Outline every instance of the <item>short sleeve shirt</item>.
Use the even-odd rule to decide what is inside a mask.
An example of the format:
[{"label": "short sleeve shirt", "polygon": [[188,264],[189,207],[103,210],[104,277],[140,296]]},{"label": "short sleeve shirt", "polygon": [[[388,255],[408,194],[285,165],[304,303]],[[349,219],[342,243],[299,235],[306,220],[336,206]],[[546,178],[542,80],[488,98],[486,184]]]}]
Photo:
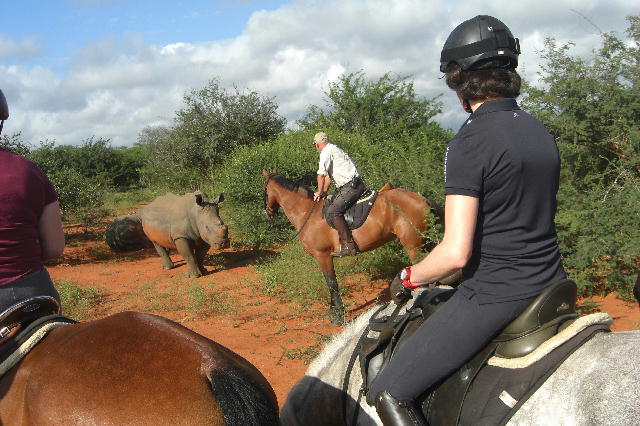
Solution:
[{"label": "short sleeve shirt", "polygon": [[341,187],[360,175],[355,164],[348,154],[336,145],[328,143],[320,153],[319,164],[317,174],[324,175],[329,175],[337,187]]},{"label": "short sleeve shirt", "polygon": [[56,201],[58,197],[51,183],[44,173],[32,162],[16,154],[0,149],[0,285],[6,284],[25,274],[42,269],[41,252],[39,242],[38,224],[44,208],[48,204]]},{"label": "short sleeve shirt", "polygon": [[486,303],[521,299],[535,296],[550,284],[565,277],[561,262],[554,222],[560,165],[558,150],[553,137],[538,120],[519,108],[515,99],[500,99],[485,102],[473,113],[447,147],[445,157],[445,193],[479,197],[479,208],[472,257],[463,270],[464,281],[462,290],[479,298],[480,303]]}]

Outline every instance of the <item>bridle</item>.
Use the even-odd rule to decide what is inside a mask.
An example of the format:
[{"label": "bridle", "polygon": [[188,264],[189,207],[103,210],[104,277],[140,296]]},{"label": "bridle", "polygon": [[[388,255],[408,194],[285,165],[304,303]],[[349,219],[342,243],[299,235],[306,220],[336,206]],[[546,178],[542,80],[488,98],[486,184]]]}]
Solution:
[{"label": "bridle", "polygon": [[[264,212],[269,218],[273,217],[274,213],[273,209],[267,204],[267,197],[268,195],[267,190],[267,186],[272,177],[276,174],[271,172],[265,181],[263,192]],[[290,241],[298,237],[306,225],[318,202],[317,200],[314,200],[312,206],[304,220],[302,225],[296,233],[289,241]]]}]

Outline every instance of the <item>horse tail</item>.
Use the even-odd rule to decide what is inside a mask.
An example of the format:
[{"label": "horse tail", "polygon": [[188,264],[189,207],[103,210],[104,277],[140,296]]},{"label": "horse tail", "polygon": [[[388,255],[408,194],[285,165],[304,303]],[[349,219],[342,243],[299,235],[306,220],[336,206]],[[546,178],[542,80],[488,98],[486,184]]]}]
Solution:
[{"label": "horse tail", "polygon": [[116,251],[131,251],[153,246],[143,231],[141,217],[137,214],[132,214],[117,217],[107,225],[105,232],[106,241],[110,248]]},{"label": "horse tail", "polygon": [[222,368],[212,372],[210,381],[211,387],[223,415],[226,425],[237,425],[276,426],[280,425],[277,403],[276,405],[264,389],[248,375],[239,369]]},{"label": "horse tail", "polygon": [[634,296],[639,303],[640,303],[640,273],[639,271],[633,291]]}]

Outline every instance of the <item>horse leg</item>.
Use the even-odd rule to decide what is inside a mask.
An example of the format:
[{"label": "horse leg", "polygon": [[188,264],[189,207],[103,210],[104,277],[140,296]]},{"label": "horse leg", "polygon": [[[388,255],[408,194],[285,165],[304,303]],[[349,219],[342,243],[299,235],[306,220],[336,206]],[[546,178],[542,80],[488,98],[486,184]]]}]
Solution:
[{"label": "horse leg", "polygon": [[168,270],[173,268],[174,266],[168,254],[168,249],[160,245],[155,242],[152,242],[154,247],[159,255],[161,259],[161,262],[163,266],[163,269]]},{"label": "horse leg", "polygon": [[330,295],[330,303],[329,316],[333,325],[342,325],[344,322],[344,305],[340,295],[338,284],[333,264],[333,260],[330,256],[326,255],[325,256],[316,258],[328,287]]}]

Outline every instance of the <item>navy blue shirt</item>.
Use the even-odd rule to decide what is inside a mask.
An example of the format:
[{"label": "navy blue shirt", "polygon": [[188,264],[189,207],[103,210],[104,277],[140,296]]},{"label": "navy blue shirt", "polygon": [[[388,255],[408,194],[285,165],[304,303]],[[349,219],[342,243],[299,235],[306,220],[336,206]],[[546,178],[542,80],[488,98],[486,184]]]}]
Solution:
[{"label": "navy blue shirt", "polygon": [[472,257],[463,270],[463,282],[460,289],[471,297],[475,294],[480,304],[521,299],[535,296],[551,284],[566,277],[561,262],[554,222],[560,165],[559,155],[554,139],[541,122],[519,108],[515,99],[499,99],[485,102],[471,115],[447,147],[445,158],[445,194],[458,194],[479,198],[479,210],[474,238]]}]

